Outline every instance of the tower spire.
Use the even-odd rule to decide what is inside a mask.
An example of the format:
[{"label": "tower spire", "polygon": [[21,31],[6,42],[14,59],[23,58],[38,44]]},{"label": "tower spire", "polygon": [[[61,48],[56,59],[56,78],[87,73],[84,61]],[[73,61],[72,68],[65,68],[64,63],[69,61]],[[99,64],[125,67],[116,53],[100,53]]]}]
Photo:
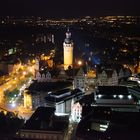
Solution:
[{"label": "tower spire", "polygon": [[65,43],[70,44],[72,42],[71,37],[71,32],[69,31],[69,27],[67,28],[66,37],[64,41]]}]

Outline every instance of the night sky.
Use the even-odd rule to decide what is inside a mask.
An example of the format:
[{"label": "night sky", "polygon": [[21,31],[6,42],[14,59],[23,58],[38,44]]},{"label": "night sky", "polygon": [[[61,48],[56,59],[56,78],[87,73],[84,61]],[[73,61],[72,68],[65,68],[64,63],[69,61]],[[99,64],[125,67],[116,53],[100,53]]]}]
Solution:
[{"label": "night sky", "polygon": [[113,15],[140,15],[140,0],[1,0],[0,3],[0,13],[1,17],[2,15],[25,16],[29,16],[33,15],[38,16],[59,17],[67,17],[84,16],[88,15],[92,16]]}]

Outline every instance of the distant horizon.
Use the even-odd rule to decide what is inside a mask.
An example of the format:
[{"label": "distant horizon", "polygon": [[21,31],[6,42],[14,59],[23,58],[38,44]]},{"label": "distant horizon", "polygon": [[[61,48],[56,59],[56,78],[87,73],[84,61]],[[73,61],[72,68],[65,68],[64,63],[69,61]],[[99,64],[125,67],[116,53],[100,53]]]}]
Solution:
[{"label": "distant horizon", "polygon": [[66,19],[81,18],[89,18],[87,17],[91,18],[106,17],[110,17],[108,16],[113,17],[120,17],[118,16],[123,17],[128,17],[126,16],[135,17],[140,17],[140,15],[95,15],[97,16],[93,15],[94,16],[90,15],[85,15],[81,16],[83,15],[79,16],[81,15],[77,16],[63,16],[59,17],[61,16],[57,16],[53,17],[55,16],[50,16],[36,15],[28,15],[22,16],[24,15],[18,16],[7,15],[5,16],[0,16],[0,18],[5,18],[9,17],[9,18],[13,17],[18,18],[26,18],[26,17],[30,18],[35,17],[35,18],[40,17],[41,18],[45,18],[56,19],[54,18],[59,19]]}]

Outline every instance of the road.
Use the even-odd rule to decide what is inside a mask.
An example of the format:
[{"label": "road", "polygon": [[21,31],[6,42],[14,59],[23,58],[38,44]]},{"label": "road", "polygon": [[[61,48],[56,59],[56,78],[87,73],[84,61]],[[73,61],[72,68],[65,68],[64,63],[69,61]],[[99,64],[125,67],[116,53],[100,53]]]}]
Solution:
[{"label": "road", "polygon": [[[3,77],[3,79],[1,80],[5,81],[4,83],[0,85],[0,107],[12,112],[24,112],[22,111],[21,110],[21,106],[23,106],[23,104],[22,100],[23,96],[22,94],[25,89],[26,88],[30,85],[34,74],[34,66],[33,64],[23,65],[19,64],[21,65],[13,69],[13,71],[7,76]],[[4,96],[10,96],[14,90],[20,91],[16,94],[9,100]]]}]

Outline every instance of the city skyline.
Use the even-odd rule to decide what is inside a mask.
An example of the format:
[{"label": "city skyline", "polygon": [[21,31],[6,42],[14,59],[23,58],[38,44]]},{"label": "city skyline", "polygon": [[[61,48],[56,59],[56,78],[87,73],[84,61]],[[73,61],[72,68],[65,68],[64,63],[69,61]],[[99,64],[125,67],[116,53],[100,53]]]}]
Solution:
[{"label": "city skyline", "polygon": [[137,15],[140,13],[138,1],[129,2],[117,0],[112,1],[110,0],[103,1],[99,0],[75,1],[70,0],[68,1],[61,0],[57,1],[43,0],[39,1],[27,0],[11,0],[6,0],[0,3],[0,95],[0,140],[48,140],[90,140],[94,139],[129,140],[134,140],[139,139],[140,121],[140,31],[140,16]]},{"label": "city skyline", "polygon": [[98,0],[91,1],[93,0],[83,1],[72,1],[74,0],[66,1],[63,0],[59,1],[50,0],[46,1],[45,0],[39,1],[32,1],[34,0],[26,1],[21,0],[23,1],[14,0],[12,1],[7,0],[5,1],[1,1],[0,8],[0,12],[2,17],[3,15],[22,16],[29,16],[33,15],[38,16],[59,17],[67,17],[84,16],[88,15],[91,16],[110,15],[139,15],[140,11],[139,6],[140,2],[137,0],[130,1],[122,0],[116,0],[112,2],[111,0],[105,1]]}]

